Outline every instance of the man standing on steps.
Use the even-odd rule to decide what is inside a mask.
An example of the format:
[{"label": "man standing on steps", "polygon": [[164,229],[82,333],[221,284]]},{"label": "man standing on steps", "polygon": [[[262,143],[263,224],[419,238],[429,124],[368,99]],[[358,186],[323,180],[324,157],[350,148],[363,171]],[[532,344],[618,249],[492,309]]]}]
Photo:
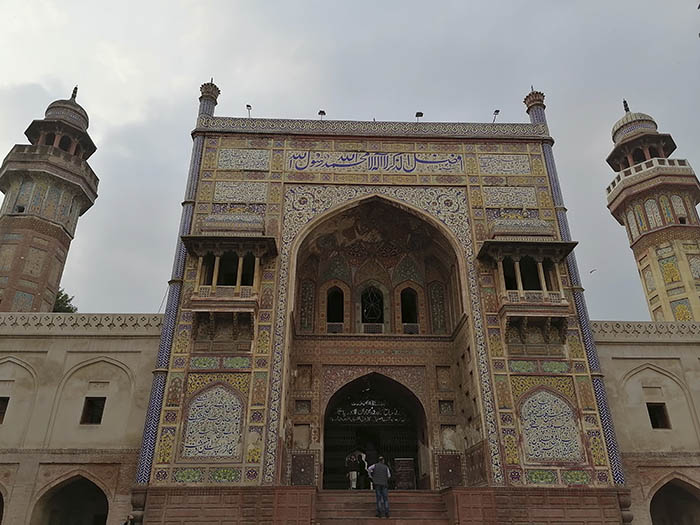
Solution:
[{"label": "man standing on steps", "polygon": [[373,483],[376,497],[377,513],[377,517],[384,517],[389,518],[390,513],[388,497],[388,482],[391,475],[389,467],[386,465],[383,457],[379,455],[378,462],[370,466],[368,471]]}]

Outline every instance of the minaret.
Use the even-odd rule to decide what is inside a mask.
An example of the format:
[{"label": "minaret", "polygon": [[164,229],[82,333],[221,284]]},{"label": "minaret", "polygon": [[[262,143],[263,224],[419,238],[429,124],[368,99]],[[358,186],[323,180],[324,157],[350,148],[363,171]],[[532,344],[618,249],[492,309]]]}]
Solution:
[{"label": "minaret", "polygon": [[52,312],[69,247],[74,235],[78,219],[94,202],[97,197],[98,178],[86,161],[95,151],[96,147],[87,132],[89,121],[87,113],[76,101],[77,86],[70,99],[53,101],[46,110],[44,119],[33,121],[24,133],[31,145],[15,145],[5,158],[0,169],[0,189],[5,195],[0,212],[0,311]]},{"label": "minaret", "polygon": [[612,127],[612,138],[615,145],[606,160],[617,174],[607,189],[608,208],[618,222],[625,226],[635,258],[652,319],[656,321],[700,321],[700,243],[700,226],[695,206],[700,200],[700,184],[687,160],[668,158],[676,147],[671,135],[658,132],[656,123],[652,117],[643,113],[630,112],[627,102],[623,101],[625,115]]}]

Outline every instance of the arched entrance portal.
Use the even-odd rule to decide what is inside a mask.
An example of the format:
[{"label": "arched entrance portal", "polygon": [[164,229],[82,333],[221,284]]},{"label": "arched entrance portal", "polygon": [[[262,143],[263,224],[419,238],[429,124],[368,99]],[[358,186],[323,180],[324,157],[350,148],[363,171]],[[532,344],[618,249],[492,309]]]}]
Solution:
[{"label": "arched entrance portal", "polygon": [[[373,373],[354,380],[337,391],[328,402],[324,419],[324,469],[323,486],[327,489],[347,489],[349,484],[346,474],[346,458],[353,452],[360,451],[366,455],[367,467],[375,462],[380,454],[384,456],[391,469],[396,488],[429,488],[429,462],[425,412],[418,398],[408,389],[399,383],[381,374]],[[368,487],[368,482],[361,477],[359,487]]]},{"label": "arched entrance portal", "polygon": [[103,491],[96,484],[81,476],[77,475],[51,489],[42,496],[36,504],[32,516],[31,525],[106,525],[108,510],[108,501]]},{"label": "arched entrance portal", "polygon": [[694,525],[700,522],[700,495],[698,490],[690,485],[678,479],[674,479],[661,487],[656,493],[651,500],[650,509],[653,525]]}]

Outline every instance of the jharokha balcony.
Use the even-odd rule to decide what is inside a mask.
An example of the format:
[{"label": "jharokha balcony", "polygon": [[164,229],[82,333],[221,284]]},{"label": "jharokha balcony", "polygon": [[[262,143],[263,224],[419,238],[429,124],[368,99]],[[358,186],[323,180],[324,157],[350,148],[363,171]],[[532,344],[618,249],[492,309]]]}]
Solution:
[{"label": "jharokha balcony", "polygon": [[259,307],[259,294],[263,259],[276,256],[276,246],[273,238],[263,237],[204,236],[183,236],[183,241],[190,255],[197,258],[196,282],[191,298],[191,309],[196,312],[256,312]]},{"label": "jharokha balcony", "polygon": [[499,298],[498,307],[501,318],[539,317],[559,318],[568,316],[570,306],[565,296],[562,280],[563,262],[577,243],[557,240],[551,225],[543,220],[535,219],[495,220],[491,227],[491,237],[483,242],[478,254],[478,259],[493,270]]}]

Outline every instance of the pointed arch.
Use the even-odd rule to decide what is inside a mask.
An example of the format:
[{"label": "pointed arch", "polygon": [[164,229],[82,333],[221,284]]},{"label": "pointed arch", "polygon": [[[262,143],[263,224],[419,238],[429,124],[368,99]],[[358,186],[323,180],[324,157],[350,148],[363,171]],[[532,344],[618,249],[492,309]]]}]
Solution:
[{"label": "pointed arch", "polygon": [[227,383],[216,381],[193,393],[189,398],[183,411],[184,417],[181,434],[180,456],[186,460],[206,461],[212,459],[219,461],[223,458],[236,462],[242,461],[243,443],[243,426],[246,410],[246,402],[237,390]]},{"label": "pointed arch", "polygon": [[643,363],[625,373],[620,382],[623,392],[628,382],[635,376],[648,369],[666,377],[678,385],[684,396],[691,416],[696,433],[696,437],[700,440],[700,421],[698,421],[697,412],[694,405],[693,398],[686,384],[673,373],[658,366],[652,363]]},{"label": "pointed arch", "polygon": [[65,387],[72,377],[81,370],[85,368],[96,364],[103,363],[111,365],[122,371],[128,379],[130,387],[129,396],[133,399],[135,384],[135,377],[133,371],[125,364],[109,356],[99,356],[79,362],[71,368],[65,373],[58,386],[51,410],[49,422],[44,439],[44,446],[48,446],[49,441],[52,436],[58,410],[63,394]]},{"label": "pointed arch", "polygon": [[33,366],[27,362],[14,356],[7,356],[0,358],[0,367],[5,364],[10,363],[25,371],[32,380],[31,391],[25,410],[27,418],[25,421],[20,437],[21,443],[24,443],[29,427],[30,418],[33,416],[39,382],[38,381],[38,375]]},{"label": "pointed arch", "polygon": [[696,497],[700,498],[700,482],[691,478],[683,473],[677,471],[673,471],[666,474],[656,481],[646,492],[646,497],[650,499],[664,486],[669,483],[677,480],[688,486]]},{"label": "pointed arch", "polygon": [[[470,307],[467,286],[462,286],[461,283],[467,283],[467,259],[464,249],[456,235],[447,225],[424,210],[392,196],[377,192],[373,192],[350,199],[330,208],[315,216],[300,228],[292,238],[289,253],[289,268],[288,293],[290,297],[294,297],[296,284],[297,262],[299,251],[304,241],[313,230],[324,222],[360,205],[374,201],[380,201],[407,212],[424,221],[443,235],[456,257],[458,284],[457,288],[460,295],[459,307],[466,310]],[[293,305],[289,303],[287,307],[290,311]]]},{"label": "pointed arch", "polygon": [[404,281],[409,280],[413,281],[422,285],[424,281],[423,274],[420,270],[420,267],[418,263],[412,255],[406,254],[401,260],[392,273],[392,280],[395,285]]},{"label": "pointed arch", "polygon": [[524,456],[530,462],[579,462],[584,456],[584,451],[582,433],[576,408],[571,401],[560,393],[546,386],[538,386],[522,395],[517,404],[523,440],[522,444]]},{"label": "pointed arch", "polygon": [[[92,498],[86,498],[90,503],[93,509],[83,507],[80,509],[87,513],[92,510],[93,514],[88,514],[84,517],[91,518],[95,523],[95,507],[99,508],[96,512],[100,512],[100,516],[104,516],[105,522],[108,518],[110,503],[113,497],[112,493],[98,477],[91,474],[88,470],[81,468],[75,468],[63,474],[46,485],[33,497],[31,506],[32,510],[30,525],[42,525],[46,523],[45,514],[47,514],[53,509],[50,509],[48,513],[45,507],[51,504],[53,497],[59,496],[63,489],[70,489],[72,484],[85,482],[87,487],[94,487],[95,490],[100,492],[105,501],[101,502]],[[75,504],[63,504],[75,509]],[[81,496],[84,496],[82,489]]]}]

